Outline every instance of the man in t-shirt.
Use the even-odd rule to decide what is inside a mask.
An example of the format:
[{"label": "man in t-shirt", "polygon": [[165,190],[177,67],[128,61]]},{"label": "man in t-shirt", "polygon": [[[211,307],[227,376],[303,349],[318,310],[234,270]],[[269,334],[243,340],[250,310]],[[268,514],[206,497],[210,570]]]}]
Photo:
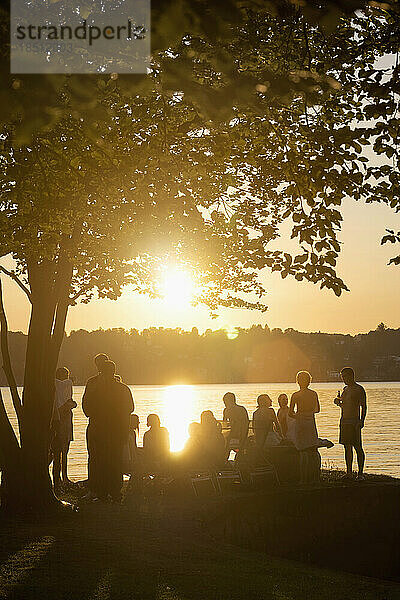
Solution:
[{"label": "man in t-shirt", "polygon": [[237,444],[238,449],[241,450],[244,446],[247,439],[249,426],[249,420],[248,413],[245,407],[237,404],[235,394],[231,392],[227,392],[223,397],[223,401],[225,406],[223,413],[223,420],[228,422],[230,429],[227,439],[227,447],[228,453],[232,448],[232,444]]},{"label": "man in t-shirt", "polygon": [[88,418],[88,423],[86,431],[86,439],[88,459],[88,472],[89,496],[97,497],[97,483],[95,479],[96,470],[94,465],[96,453],[95,452],[92,433],[91,420],[91,414],[93,410],[93,406],[96,402],[97,398],[97,393],[96,388],[98,384],[104,365],[109,359],[107,355],[101,352],[94,357],[94,362],[98,372],[97,375],[93,376],[87,381],[82,400],[82,408],[84,413]]},{"label": "man in t-shirt", "polygon": [[364,479],[363,473],[365,458],[365,454],[362,445],[362,438],[361,431],[364,425],[367,410],[366,393],[364,388],[359,384],[355,382],[355,375],[353,369],[349,367],[344,367],[341,372],[342,379],[345,384],[344,392],[335,399],[335,404],[341,408],[340,431],[339,443],[344,444],[347,473],[346,477],[352,478],[353,448],[356,452],[358,468],[358,480]]}]

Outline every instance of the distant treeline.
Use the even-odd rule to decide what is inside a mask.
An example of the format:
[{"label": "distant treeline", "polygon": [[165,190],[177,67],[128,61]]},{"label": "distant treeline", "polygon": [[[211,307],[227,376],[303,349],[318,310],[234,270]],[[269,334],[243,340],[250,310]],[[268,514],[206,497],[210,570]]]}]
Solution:
[{"label": "distant treeline", "polygon": [[[292,382],[298,370],[304,369],[309,370],[316,381],[335,381],[342,366],[349,365],[354,367],[359,380],[400,381],[400,329],[387,329],[382,323],[377,329],[366,334],[350,335],[318,333],[304,333],[293,330],[270,329],[261,325],[228,333],[224,330],[208,331],[201,335],[195,327],[189,332],[178,329],[150,328],[142,331],[118,329],[89,331],[84,330],[72,331],[64,340],[59,363],[68,367],[76,384],[83,384],[95,371],[93,360],[95,353],[104,352],[117,363],[117,371],[128,384],[167,384],[183,382],[192,383]],[[26,336],[20,332],[10,332],[9,337],[10,349],[16,377],[19,385],[23,384],[23,377]],[[1,373],[0,384],[6,385],[4,374]]]}]

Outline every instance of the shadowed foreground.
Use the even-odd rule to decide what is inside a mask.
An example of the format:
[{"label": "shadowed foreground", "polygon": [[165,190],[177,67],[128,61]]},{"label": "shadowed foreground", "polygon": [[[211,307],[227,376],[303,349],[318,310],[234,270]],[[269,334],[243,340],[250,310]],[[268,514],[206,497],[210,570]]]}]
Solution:
[{"label": "shadowed foreground", "polygon": [[139,599],[181,600],[188,599],[272,599],[343,600],[393,600],[400,597],[400,584],[312,567],[221,543],[211,540],[189,516],[190,509],[184,513],[170,505],[167,511],[162,511],[158,500],[137,507],[100,504],[83,506],[80,512],[62,519],[39,523],[2,521],[0,537],[0,598],[76,600]]}]

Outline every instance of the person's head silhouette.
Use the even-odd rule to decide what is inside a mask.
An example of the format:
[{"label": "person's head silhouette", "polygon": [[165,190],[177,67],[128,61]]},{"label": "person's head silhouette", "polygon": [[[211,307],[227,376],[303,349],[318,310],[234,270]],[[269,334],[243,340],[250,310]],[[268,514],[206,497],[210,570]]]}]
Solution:
[{"label": "person's head silhouette", "polygon": [[102,370],[101,372],[103,376],[107,379],[113,379],[114,381],[115,370],[116,372],[116,366],[114,362],[109,360],[106,360],[102,365]]},{"label": "person's head silhouette", "polygon": [[287,394],[283,393],[284,394],[280,394],[278,398],[278,403],[281,408],[288,406],[288,398]]},{"label": "person's head silhouette", "polygon": [[346,367],[341,370],[341,376],[343,381],[346,385],[350,385],[355,382],[355,375],[354,370],[350,367]]},{"label": "person's head silhouette", "polygon": [[188,434],[190,438],[197,438],[202,435],[201,434],[201,427],[200,423],[196,422],[193,422],[189,424],[188,429]]},{"label": "person's head silhouette", "polygon": [[299,372],[298,372],[296,377],[296,381],[300,388],[301,389],[307,389],[310,384],[312,379],[310,373],[306,371],[301,371]]},{"label": "person's head silhouette", "polygon": [[69,370],[65,367],[58,367],[55,374],[56,379],[60,380],[64,380],[68,379],[70,374]]},{"label": "person's head silhouette", "polygon": [[137,414],[132,413],[130,417],[130,421],[132,429],[137,430],[139,430],[139,426],[140,422],[139,417]]},{"label": "person's head silhouette", "polygon": [[201,425],[209,426],[210,425],[216,425],[216,420],[212,411],[210,410],[206,410],[201,413],[201,418],[200,416],[201,421]]},{"label": "person's head silhouette", "polygon": [[236,403],[236,399],[235,394],[231,392],[226,392],[223,397],[223,401],[226,407],[230,407],[235,405]]},{"label": "person's head silhouette", "polygon": [[258,396],[257,401],[258,406],[261,408],[263,407],[268,408],[272,406],[272,401],[268,394],[262,394]]},{"label": "person's head silhouette", "polygon": [[94,359],[95,364],[98,371],[100,374],[103,370],[103,367],[105,362],[109,361],[109,357],[105,354],[104,353],[100,353],[95,356]]},{"label": "person's head silhouette", "polygon": [[149,414],[147,418],[147,426],[151,428],[159,428],[160,426],[161,425],[159,416],[156,414]]}]

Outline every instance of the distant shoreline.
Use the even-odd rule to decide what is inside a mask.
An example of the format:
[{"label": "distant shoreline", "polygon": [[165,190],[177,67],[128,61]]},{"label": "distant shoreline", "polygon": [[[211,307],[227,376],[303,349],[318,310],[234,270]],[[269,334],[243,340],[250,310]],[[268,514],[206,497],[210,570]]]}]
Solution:
[{"label": "distant shoreline", "polygon": [[[235,385],[241,383],[287,383],[295,381],[296,373],[302,369],[311,372],[314,382],[340,382],[340,370],[345,366],[353,366],[358,381],[371,381],[378,382],[400,381],[400,329],[387,329],[383,324],[380,329],[355,336],[318,333],[304,333],[289,329],[285,331],[258,326],[246,329],[207,331],[201,335],[195,327],[189,332],[178,329],[151,328],[143,331],[101,330],[90,332],[83,330],[73,332],[64,338],[58,363],[68,368],[76,385],[83,385],[96,372],[93,357],[100,352],[107,354],[116,364],[117,370],[123,381],[141,385],[168,385],[187,382],[197,385],[218,385],[225,382]],[[10,354],[16,380],[19,385],[23,384],[27,337],[21,333],[9,332]],[[0,370],[0,385],[6,385],[5,375]]]},{"label": "distant shoreline", "polygon": [[[138,382],[132,383],[124,381],[124,383],[129,386],[146,387],[163,387],[186,386],[244,386],[263,385],[267,386],[272,385],[293,385],[296,389],[297,385],[294,381],[274,381],[244,382],[203,382],[199,383],[191,382],[152,383],[142,383]],[[383,384],[400,384],[400,379],[396,380],[377,380],[359,381],[360,385]],[[329,385],[333,384],[344,385],[342,381],[338,380],[323,381],[313,380],[311,387],[317,385]],[[85,387],[86,382],[82,383],[77,383],[73,382],[73,387]],[[7,389],[8,385],[1,385],[0,389]],[[18,388],[23,389],[23,385],[19,385]]]}]

